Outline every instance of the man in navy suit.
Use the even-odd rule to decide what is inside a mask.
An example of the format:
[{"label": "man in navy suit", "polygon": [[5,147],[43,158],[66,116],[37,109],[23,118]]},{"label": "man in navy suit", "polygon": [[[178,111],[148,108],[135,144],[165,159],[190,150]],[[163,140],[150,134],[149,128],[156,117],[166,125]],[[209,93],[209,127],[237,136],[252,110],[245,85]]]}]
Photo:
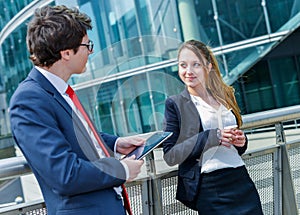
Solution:
[{"label": "man in navy suit", "polygon": [[[96,136],[90,133],[88,126],[66,93],[68,79],[73,74],[79,74],[84,72],[89,54],[93,53],[93,44],[87,36],[87,30],[92,30],[91,21],[89,17],[75,9],[68,8],[64,6],[46,6],[36,10],[33,18],[28,25],[27,38],[27,44],[30,54],[30,58],[35,66],[24,81],[18,87],[11,99],[10,108],[10,116],[12,132],[16,142],[26,158],[41,188],[46,205],[48,214],[89,215],[111,214],[115,215],[126,214],[120,193],[121,185],[128,181],[132,181],[140,172],[143,161],[136,160],[132,157],[119,160],[111,156],[105,156],[94,140]],[[103,133],[99,134],[111,155],[126,154],[144,143],[144,139],[129,137],[119,137]]]}]

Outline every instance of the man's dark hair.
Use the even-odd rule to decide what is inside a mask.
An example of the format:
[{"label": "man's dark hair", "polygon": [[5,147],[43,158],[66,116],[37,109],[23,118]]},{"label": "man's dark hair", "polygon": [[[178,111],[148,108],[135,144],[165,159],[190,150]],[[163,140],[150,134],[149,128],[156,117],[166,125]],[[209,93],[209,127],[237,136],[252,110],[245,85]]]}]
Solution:
[{"label": "man's dark hair", "polygon": [[79,12],[79,10],[75,8],[71,8],[61,5],[59,6],[46,6],[36,10],[33,19],[29,22],[27,30],[27,46],[30,53],[30,58],[35,65],[48,67],[57,61],[61,59],[60,51],[68,49],[73,49],[76,54],[83,38],[87,34],[87,30],[92,30],[91,19],[86,14]]}]

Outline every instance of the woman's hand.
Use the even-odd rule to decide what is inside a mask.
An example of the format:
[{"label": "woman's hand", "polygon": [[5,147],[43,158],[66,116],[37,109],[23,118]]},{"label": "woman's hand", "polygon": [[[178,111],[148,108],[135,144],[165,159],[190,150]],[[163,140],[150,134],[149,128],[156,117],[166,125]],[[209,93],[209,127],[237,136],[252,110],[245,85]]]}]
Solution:
[{"label": "woman's hand", "polygon": [[242,147],[245,145],[246,139],[246,138],[243,131],[239,129],[235,128],[229,128],[231,129],[226,129],[220,130],[221,132],[221,136],[220,141],[222,146],[223,145],[229,147],[230,147],[230,144],[238,147]]}]

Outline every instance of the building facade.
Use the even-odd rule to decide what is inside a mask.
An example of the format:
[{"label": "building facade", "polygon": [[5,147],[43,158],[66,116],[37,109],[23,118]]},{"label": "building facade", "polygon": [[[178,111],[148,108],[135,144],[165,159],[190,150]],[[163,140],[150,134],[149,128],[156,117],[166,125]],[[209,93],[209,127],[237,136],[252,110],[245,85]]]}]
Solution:
[{"label": "building facade", "polygon": [[243,115],[260,111],[300,104],[300,38],[299,34],[300,16],[300,0],[261,0],[245,1],[225,0],[74,0],[42,0],[38,1],[0,0],[0,7],[5,9],[0,12],[0,24],[1,28],[0,39],[0,109],[0,133],[5,135],[10,133],[7,111],[10,98],[20,81],[24,80],[32,67],[26,48],[26,23],[31,16],[35,8],[48,4],[63,4],[77,7],[91,17],[93,21],[93,30],[87,33],[95,45],[94,53],[90,57],[86,72],[78,76],[73,76],[70,80],[84,105],[100,130],[122,136],[148,132],[162,129],[163,123],[164,101],[168,96],[179,93],[184,87],[177,75],[176,57],[178,48],[182,42],[191,39],[201,40],[208,44],[212,47],[219,60],[223,77],[227,83],[235,87],[237,99]]}]

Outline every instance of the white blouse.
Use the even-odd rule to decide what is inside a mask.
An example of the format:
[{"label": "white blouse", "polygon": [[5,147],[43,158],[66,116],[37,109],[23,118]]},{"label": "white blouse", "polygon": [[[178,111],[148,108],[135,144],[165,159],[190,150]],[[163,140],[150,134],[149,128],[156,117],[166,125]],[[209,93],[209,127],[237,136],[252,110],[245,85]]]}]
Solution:
[{"label": "white blouse", "polygon": [[[211,172],[215,170],[226,168],[233,167],[233,168],[245,165],[236,148],[232,145],[228,146],[220,145],[221,146],[216,146],[205,150],[201,158],[201,173],[207,173]],[[233,113],[229,110],[223,105],[221,104],[218,109],[216,109],[208,104],[203,100],[200,97],[191,95],[191,98],[197,109],[201,120],[204,131],[206,130],[219,128],[224,130],[224,127],[229,126],[236,125],[236,119]]]}]

